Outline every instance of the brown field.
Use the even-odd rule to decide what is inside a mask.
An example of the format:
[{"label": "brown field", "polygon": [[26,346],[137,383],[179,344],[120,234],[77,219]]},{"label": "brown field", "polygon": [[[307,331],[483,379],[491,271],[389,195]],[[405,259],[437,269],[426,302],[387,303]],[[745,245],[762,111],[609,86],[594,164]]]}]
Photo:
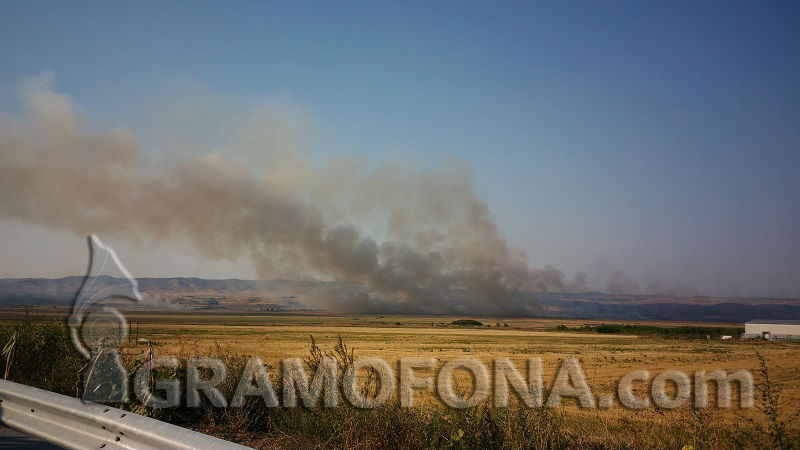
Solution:
[{"label": "brown field", "polygon": [[[267,363],[271,377],[277,378],[278,363],[283,357],[307,357],[311,335],[322,349],[332,349],[340,336],[357,357],[378,356],[393,364],[400,357],[434,357],[441,363],[463,356],[477,357],[489,367],[494,357],[508,357],[523,371],[528,357],[541,357],[543,361],[545,386],[550,383],[561,360],[573,356],[578,358],[595,397],[614,393],[617,379],[633,370],[648,369],[653,377],[664,370],[677,369],[690,374],[697,370],[752,370],[756,380],[760,379],[757,352],[763,355],[768,364],[771,381],[783,386],[781,405],[790,413],[800,402],[800,344],[658,336],[610,335],[553,331],[558,324],[576,326],[600,321],[485,317],[476,319],[492,327],[460,327],[447,325],[458,317],[403,316],[395,315],[192,313],[159,313],[140,311],[125,313],[131,323],[130,342],[124,349],[127,359],[145,359],[150,347],[136,337],[152,341],[155,356],[243,355],[260,357]],[[688,407],[673,411],[657,410],[629,411],[618,405],[606,410],[583,410],[574,405],[564,407],[567,433],[571,433],[573,445],[608,448],[694,445],[698,442],[713,446],[737,445],[735,439],[717,434],[735,431],[749,420],[765,423],[757,409],[711,409],[693,412]],[[270,447],[297,446],[298,440],[278,441],[255,434],[211,429],[203,429],[253,446]],[[695,325],[742,326],[738,324],[695,324],[688,322],[639,322],[643,324],[662,326]],[[417,398],[427,409],[441,406],[431,393],[420,393]],[[39,309],[38,316],[62,317],[65,312],[57,309]],[[0,310],[0,318],[10,320],[22,314],[19,310]],[[470,380],[465,376],[456,380],[469,390]],[[298,441],[304,445],[322,445],[315,441]],[[797,436],[797,421],[788,428]],[[712,433],[701,441],[697,433]]]},{"label": "brown field", "polygon": [[[577,356],[594,392],[612,393],[618,377],[633,370],[646,369],[655,374],[668,369],[676,369],[691,373],[699,369],[758,370],[757,352],[761,352],[768,362],[773,380],[783,384],[786,401],[800,401],[800,344],[732,340],[726,341],[657,336],[607,335],[552,331],[559,324],[574,326],[602,321],[507,318],[475,318],[492,328],[447,326],[458,317],[435,317],[380,315],[232,315],[198,314],[169,316],[165,315],[129,314],[132,325],[131,338],[135,339],[138,325],[139,336],[153,341],[157,354],[207,355],[218,345],[230,352],[259,357],[275,367],[282,357],[307,357],[311,334],[321,348],[333,348],[339,336],[359,356],[378,356],[392,363],[402,357],[433,357],[442,362],[465,356],[478,358],[488,365],[495,357],[508,357],[522,369],[528,357],[542,357],[546,381],[554,375],[558,361],[571,356]],[[643,324],[665,326],[710,324],[686,322],[638,322]],[[133,345],[127,350],[133,353],[144,350],[144,345]],[[739,324],[712,324],[722,326],[734,326]]]}]

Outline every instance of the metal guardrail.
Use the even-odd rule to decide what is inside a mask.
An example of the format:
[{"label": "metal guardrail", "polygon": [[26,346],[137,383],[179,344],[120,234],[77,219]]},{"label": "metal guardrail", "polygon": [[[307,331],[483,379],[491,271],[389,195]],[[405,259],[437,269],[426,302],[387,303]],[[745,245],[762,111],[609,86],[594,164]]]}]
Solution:
[{"label": "metal guardrail", "polygon": [[195,449],[224,450],[248,450],[249,448],[200,433],[116,408],[102,405],[0,379],[0,422],[30,435],[69,449],[157,449],[161,450],[168,449],[184,450]]}]

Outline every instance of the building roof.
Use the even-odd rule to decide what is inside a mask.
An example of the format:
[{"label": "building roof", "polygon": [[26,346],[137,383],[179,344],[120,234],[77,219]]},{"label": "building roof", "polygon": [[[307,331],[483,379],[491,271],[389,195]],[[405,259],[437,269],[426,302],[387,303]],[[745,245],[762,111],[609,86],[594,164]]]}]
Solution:
[{"label": "building roof", "polygon": [[800,325],[800,320],[769,320],[756,319],[745,322],[751,324],[772,324],[793,325]]}]

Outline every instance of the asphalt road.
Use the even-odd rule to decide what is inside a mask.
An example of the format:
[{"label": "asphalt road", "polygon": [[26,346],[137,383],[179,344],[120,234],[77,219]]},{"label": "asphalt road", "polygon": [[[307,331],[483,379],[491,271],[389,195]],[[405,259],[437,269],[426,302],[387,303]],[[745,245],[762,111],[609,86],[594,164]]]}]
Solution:
[{"label": "asphalt road", "polygon": [[8,427],[0,423],[0,450],[63,450],[62,448],[43,440],[29,436],[23,433]]}]

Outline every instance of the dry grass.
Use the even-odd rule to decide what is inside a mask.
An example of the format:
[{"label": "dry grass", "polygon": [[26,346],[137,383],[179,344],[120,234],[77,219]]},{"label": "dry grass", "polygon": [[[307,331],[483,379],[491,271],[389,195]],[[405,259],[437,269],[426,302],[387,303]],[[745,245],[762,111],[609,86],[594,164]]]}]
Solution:
[{"label": "dry grass", "polygon": [[[630,411],[618,406],[605,410],[583,410],[571,404],[557,411],[526,410],[515,406],[503,411],[481,406],[464,412],[444,408],[431,393],[419,395],[416,400],[423,408],[397,409],[395,400],[376,410],[364,411],[346,407],[334,409],[267,409],[254,405],[235,411],[145,411],[157,417],[257,447],[270,448],[425,448],[436,447],[459,448],[681,448],[688,445],[697,448],[779,448],[798,443],[798,422],[789,417],[800,399],[800,344],[709,340],[653,336],[643,337],[554,332],[549,330],[562,323],[572,327],[595,322],[508,318],[477,318],[492,327],[488,328],[446,326],[456,318],[442,317],[356,315],[241,315],[128,313],[132,325],[132,338],[139,337],[151,340],[157,356],[222,356],[233,366],[241,365],[245,355],[264,358],[277,389],[278,360],[287,357],[309,358],[310,335],[314,336],[318,352],[335,352],[340,337],[356,357],[377,356],[391,362],[406,356],[432,356],[441,363],[463,355],[478,358],[488,364],[494,357],[508,357],[521,369],[528,356],[543,358],[545,384],[549,384],[560,360],[572,356],[578,357],[595,396],[614,393],[616,379],[632,370],[647,369],[654,375],[670,368],[690,373],[698,369],[752,370],[757,379],[764,379],[756,353],[762,354],[774,392],[781,386],[774,422],[762,407],[774,399],[759,399],[759,407],[749,410],[691,409]],[[126,360],[133,363],[147,354],[148,346],[132,342],[124,348]],[[457,382],[463,390],[470,390],[469,378],[461,372]],[[780,440],[770,434],[781,422],[786,422]],[[238,380],[233,369],[226,390]],[[688,325],[692,323],[662,323],[657,325]]]}]

